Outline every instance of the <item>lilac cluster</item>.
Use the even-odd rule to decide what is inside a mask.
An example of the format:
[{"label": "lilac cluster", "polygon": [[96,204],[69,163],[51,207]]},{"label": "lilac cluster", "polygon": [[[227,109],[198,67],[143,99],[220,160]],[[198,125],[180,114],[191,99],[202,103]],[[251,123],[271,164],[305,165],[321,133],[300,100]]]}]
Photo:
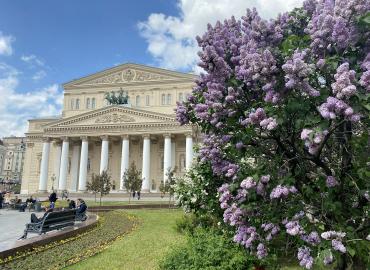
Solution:
[{"label": "lilac cluster", "polygon": [[310,34],[312,40],[311,47],[314,51],[315,54],[322,55],[327,51],[331,51],[331,48],[335,46],[337,49],[342,50],[352,45],[356,44],[360,37],[357,28],[353,27],[355,23],[355,18],[364,14],[370,7],[369,1],[365,0],[320,0],[316,6],[316,9],[313,14],[312,18],[305,31]]},{"label": "lilac cluster", "polygon": [[339,99],[349,98],[355,94],[356,92],[356,86],[352,83],[355,81],[355,77],[356,73],[354,70],[349,70],[349,65],[348,63],[344,63],[337,68],[337,73],[334,75],[335,81],[331,86],[332,86],[333,93],[337,96],[335,97]]},{"label": "lilac cluster", "polygon": [[271,191],[270,196],[270,198],[273,199],[278,199],[283,197],[287,197],[289,194],[293,194],[297,193],[297,189],[293,186],[288,186],[278,185]]},{"label": "lilac cluster", "polygon": [[339,116],[343,116],[350,120],[350,121],[357,122],[360,120],[360,115],[355,113],[354,112],[353,108],[352,108],[347,104],[345,102],[334,97],[329,96],[326,101],[326,102],[320,105],[318,109],[322,117],[326,119],[335,119]]},{"label": "lilac cluster", "polygon": [[337,186],[339,184],[335,177],[333,176],[327,176],[326,181],[326,186],[330,188]]},{"label": "lilac cluster", "polygon": [[313,265],[313,259],[310,253],[311,253],[311,249],[308,247],[303,246],[298,249],[298,252],[297,257],[300,262],[300,266],[304,267],[307,269],[311,269]]},{"label": "lilac cluster", "polygon": [[338,251],[342,253],[346,253],[346,247],[343,245],[342,240],[346,235],[346,233],[333,231],[326,231],[321,234],[321,237],[326,240],[331,240],[332,245],[333,249]]},{"label": "lilac cluster", "polygon": [[291,221],[290,221],[285,224],[286,230],[286,232],[290,235],[294,236],[298,235],[302,235],[304,232],[304,231],[300,224],[298,220],[293,220]]},{"label": "lilac cluster", "polygon": [[301,235],[301,239],[306,242],[314,246],[318,245],[321,241],[319,234],[315,231],[311,232],[311,233],[307,235],[305,234]]},{"label": "lilac cluster", "polygon": [[270,180],[270,175],[264,175],[262,176],[261,176],[260,180],[257,185],[256,188],[256,193],[259,195],[264,196],[266,193],[266,189],[267,185]]},{"label": "lilac cluster", "polygon": [[242,225],[243,223],[243,219],[245,215],[245,211],[240,208],[235,204],[237,203],[233,203],[232,205],[225,210],[223,216],[225,224],[226,223],[232,226],[238,225]]},{"label": "lilac cluster", "polygon": [[277,124],[276,119],[275,119],[271,117],[267,117],[265,112],[263,108],[258,108],[253,112],[249,113],[248,117],[240,123],[243,125],[253,124],[254,125],[258,125],[262,128],[268,130],[274,130],[277,126]]},{"label": "lilac cluster", "polygon": [[362,74],[359,82],[361,86],[362,86],[367,90],[365,91],[370,92],[370,53],[368,53],[361,66],[361,68],[364,70],[363,74]]},{"label": "lilac cluster", "polygon": [[264,244],[263,243],[259,243],[257,247],[257,256],[260,260],[261,259],[267,256],[267,250]]},{"label": "lilac cluster", "polygon": [[252,226],[242,225],[238,227],[237,228],[236,233],[233,240],[234,240],[234,242],[238,243],[244,246],[245,247],[250,249],[255,241],[259,238],[259,236],[257,232],[255,227]]},{"label": "lilac cluster", "polygon": [[296,89],[305,93],[310,96],[319,96],[320,92],[312,87],[309,82],[309,77],[313,72],[315,65],[313,64],[309,64],[304,61],[307,56],[307,51],[296,51],[292,56],[292,58],[287,60],[283,66],[282,64],[282,70],[286,73],[285,78],[286,82],[285,85],[287,89]]},{"label": "lilac cluster", "polygon": [[308,152],[313,155],[316,154],[319,149],[320,145],[322,142],[324,138],[328,133],[327,129],[323,131],[319,130],[303,129],[301,133],[301,139],[304,140],[305,144],[305,145],[308,149]]},{"label": "lilac cluster", "polygon": [[266,223],[268,224],[263,223],[261,226],[261,227],[266,234],[267,232],[266,238],[265,236],[266,241],[271,241],[273,237],[273,236],[277,235],[280,231],[280,227],[278,225],[271,223]]}]

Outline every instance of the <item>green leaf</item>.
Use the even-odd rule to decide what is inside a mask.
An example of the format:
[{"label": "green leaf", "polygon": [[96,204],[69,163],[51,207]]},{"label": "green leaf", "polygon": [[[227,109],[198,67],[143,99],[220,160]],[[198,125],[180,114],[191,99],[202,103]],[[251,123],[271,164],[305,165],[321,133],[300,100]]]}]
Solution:
[{"label": "green leaf", "polygon": [[352,248],[347,246],[347,250],[348,252],[351,256],[352,258],[356,253],[356,251]]}]

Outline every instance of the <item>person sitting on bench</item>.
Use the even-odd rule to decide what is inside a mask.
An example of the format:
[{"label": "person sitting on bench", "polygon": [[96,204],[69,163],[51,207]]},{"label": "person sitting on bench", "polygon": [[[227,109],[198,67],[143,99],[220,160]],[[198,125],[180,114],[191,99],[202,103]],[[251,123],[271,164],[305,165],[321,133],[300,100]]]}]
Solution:
[{"label": "person sitting on bench", "polygon": [[53,212],[53,208],[45,208],[45,212],[43,216],[40,218],[37,217],[35,213],[32,213],[31,216],[31,223],[36,223],[40,222],[45,218],[48,213]]},{"label": "person sitting on bench", "polygon": [[77,202],[76,215],[77,220],[81,221],[85,221],[87,217],[86,216],[87,205],[83,199],[79,198],[78,200],[77,198]]}]

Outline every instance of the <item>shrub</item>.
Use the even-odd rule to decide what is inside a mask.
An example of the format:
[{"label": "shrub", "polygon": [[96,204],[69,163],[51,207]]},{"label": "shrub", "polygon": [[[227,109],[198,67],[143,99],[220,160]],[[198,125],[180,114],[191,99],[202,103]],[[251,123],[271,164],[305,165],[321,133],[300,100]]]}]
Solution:
[{"label": "shrub", "polygon": [[[207,32],[197,40],[201,49],[199,66],[205,70],[197,80],[191,96],[177,107],[177,119],[183,124],[196,124],[203,135],[203,143],[199,150],[198,160],[203,164],[211,164],[211,173],[190,172],[182,188],[178,189],[179,203],[196,211],[203,208],[212,213],[224,212],[220,221],[225,222],[234,233],[234,241],[243,246],[257,258],[262,259],[280,252],[294,252],[301,266],[310,269],[321,263],[328,264],[338,263],[337,269],[346,269],[352,265],[358,269],[365,268],[359,265],[369,264],[369,193],[370,161],[369,157],[370,43],[370,0],[307,0],[302,7],[268,21],[261,18],[255,10],[248,10],[241,20],[231,19],[208,26]],[[275,244],[281,239],[285,239],[286,244]],[[219,205],[214,204],[215,197],[219,196]],[[218,193],[214,189],[215,184],[219,186]]]},{"label": "shrub", "polygon": [[161,263],[160,269],[165,270],[187,270],[191,269],[198,270],[200,269],[205,270],[240,270],[253,269],[253,259],[251,259],[241,247],[236,246],[228,240],[228,238],[218,233],[213,230],[197,229],[192,237],[189,237],[186,245],[177,247],[170,252]]}]

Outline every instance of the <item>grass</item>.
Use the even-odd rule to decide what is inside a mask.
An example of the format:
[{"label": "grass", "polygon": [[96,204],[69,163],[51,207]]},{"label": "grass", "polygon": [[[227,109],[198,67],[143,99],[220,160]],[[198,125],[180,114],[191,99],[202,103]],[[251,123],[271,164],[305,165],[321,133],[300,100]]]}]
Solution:
[{"label": "grass", "polygon": [[185,242],[185,236],[178,233],[175,229],[175,221],[183,215],[182,210],[169,210],[129,210],[127,212],[136,216],[141,220],[141,224],[138,226],[137,230],[116,241],[104,251],[95,256],[71,266],[65,269],[73,270],[94,269],[114,270],[116,269],[129,270],[146,270],[157,269],[159,263],[170,249],[174,245],[180,244]]},{"label": "grass", "polygon": [[26,251],[18,254],[5,260],[2,264],[0,261],[0,269],[22,270],[29,269],[36,269],[40,270],[53,269],[58,269],[94,255],[103,250],[114,241],[126,233],[130,233],[137,223],[137,219],[123,211],[119,210],[105,213],[102,213],[97,227],[88,232],[69,238],[51,243],[45,246],[38,247],[33,250]]},{"label": "grass", "polygon": [[[161,201],[145,201],[131,200],[130,205],[135,205],[140,204],[138,205],[147,204],[159,204],[168,205],[168,199],[165,199]],[[102,206],[114,206],[129,205],[129,201],[102,201]],[[67,207],[69,203],[65,200],[57,200],[56,205],[56,207]],[[95,202],[94,200],[85,200],[86,204],[91,207],[96,206],[100,206],[99,201]],[[42,206],[49,206],[49,202],[44,202],[43,201]]]}]

